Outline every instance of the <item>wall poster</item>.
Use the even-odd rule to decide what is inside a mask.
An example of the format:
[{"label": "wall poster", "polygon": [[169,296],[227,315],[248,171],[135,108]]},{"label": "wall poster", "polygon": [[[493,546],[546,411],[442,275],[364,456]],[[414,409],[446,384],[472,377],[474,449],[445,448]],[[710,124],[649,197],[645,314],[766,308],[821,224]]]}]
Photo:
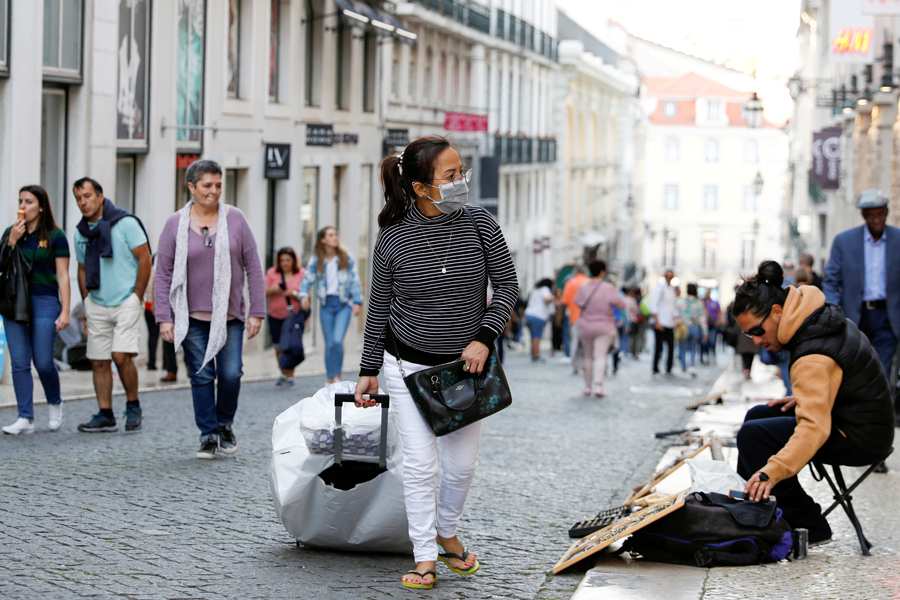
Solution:
[{"label": "wall poster", "polygon": [[[182,126],[189,125],[200,126],[204,123],[202,110],[203,96],[204,46],[205,28],[205,0],[177,0],[178,31],[177,78],[177,124]],[[202,129],[178,129],[177,137],[179,150],[200,149],[202,144]]]},{"label": "wall poster", "polygon": [[150,0],[119,0],[118,78],[117,107],[117,137],[119,150],[148,150],[149,64],[149,53]]}]

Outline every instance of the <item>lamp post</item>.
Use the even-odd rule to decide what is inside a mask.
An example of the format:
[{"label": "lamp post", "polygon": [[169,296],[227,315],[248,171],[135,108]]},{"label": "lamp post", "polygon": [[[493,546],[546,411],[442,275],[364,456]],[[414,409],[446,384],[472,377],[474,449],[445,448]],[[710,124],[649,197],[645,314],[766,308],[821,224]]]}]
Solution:
[{"label": "lamp post", "polygon": [[764,183],[764,181],[761,175],[759,171],[753,181],[753,185],[755,194],[757,198],[761,193]]},{"label": "lamp post", "polygon": [[763,109],[761,101],[756,92],[754,92],[752,98],[746,102],[744,107],[746,120],[748,128],[759,128],[762,126],[763,118]]}]

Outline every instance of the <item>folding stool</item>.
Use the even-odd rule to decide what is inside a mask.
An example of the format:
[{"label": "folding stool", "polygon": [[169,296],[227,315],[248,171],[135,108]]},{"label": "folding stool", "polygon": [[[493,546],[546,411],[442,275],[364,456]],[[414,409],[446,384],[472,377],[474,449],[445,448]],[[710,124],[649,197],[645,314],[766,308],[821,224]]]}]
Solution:
[{"label": "folding stool", "polygon": [[858,536],[863,555],[870,555],[871,544],[864,535],[852,504],[852,498],[851,493],[883,462],[888,458],[893,451],[893,448],[880,459],[874,463],[848,488],[845,482],[840,465],[831,464],[834,480],[829,475],[823,463],[818,460],[813,460],[810,464],[813,477],[816,481],[826,480],[833,491],[835,501],[822,515],[826,517],[840,504],[851,522]]}]

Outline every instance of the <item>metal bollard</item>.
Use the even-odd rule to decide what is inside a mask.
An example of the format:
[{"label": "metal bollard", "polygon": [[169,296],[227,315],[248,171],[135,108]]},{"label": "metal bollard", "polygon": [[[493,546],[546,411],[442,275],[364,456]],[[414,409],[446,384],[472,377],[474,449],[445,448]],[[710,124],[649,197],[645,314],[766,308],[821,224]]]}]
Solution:
[{"label": "metal bollard", "polygon": [[808,530],[804,528],[796,528],[793,533],[793,554],[794,560],[803,560],[807,558],[808,546]]}]

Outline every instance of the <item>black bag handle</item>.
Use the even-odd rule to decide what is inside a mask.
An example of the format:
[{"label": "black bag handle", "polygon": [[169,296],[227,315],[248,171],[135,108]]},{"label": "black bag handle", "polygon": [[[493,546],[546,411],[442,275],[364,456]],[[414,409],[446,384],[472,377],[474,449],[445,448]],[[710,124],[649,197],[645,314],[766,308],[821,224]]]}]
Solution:
[{"label": "black bag handle", "polygon": [[[333,436],[334,464],[341,467],[342,439],[342,405],[346,402],[355,402],[355,394],[347,393],[335,393],[334,398],[336,427]],[[370,399],[380,403],[382,408],[381,421],[381,430],[379,444],[379,458],[378,465],[380,469],[386,469],[386,451],[388,431],[389,395],[383,394],[363,394],[363,399]]]}]

